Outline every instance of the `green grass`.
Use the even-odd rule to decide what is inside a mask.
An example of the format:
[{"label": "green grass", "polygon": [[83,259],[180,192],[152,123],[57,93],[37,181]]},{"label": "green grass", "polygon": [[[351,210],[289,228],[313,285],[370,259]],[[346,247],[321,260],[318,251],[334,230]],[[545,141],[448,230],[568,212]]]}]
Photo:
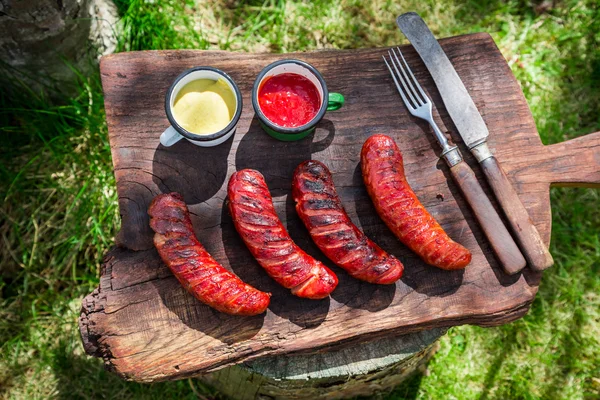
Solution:
[{"label": "green grass", "polygon": [[[192,398],[215,395],[196,380],[146,385],[125,382],[104,370],[100,361],[83,355],[76,324],[82,297],[97,285],[101,255],[110,247],[120,226],[99,74],[78,77],[79,96],[55,101],[31,92],[13,77],[0,93],[0,192],[3,202],[0,213],[0,398]],[[490,31],[522,86],[545,144],[551,144],[600,129],[600,7],[593,1],[561,0],[555,8],[540,13],[526,1],[357,1],[221,1],[201,2],[118,0],[122,27],[118,42],[119,51],[174,48],[217,48],[229,50],[282,52],[317,49],[383,46],[406,42],[394,25],[395,16],[409,10],[419,11],[439,37],[479,31]],[[594,189],[553,189],[551,193],[553,212],[552,252],[557,265],[545,273],[540,290],[529,314],[517,322],[499,328],[487,329],[466,326],[450,329],[426,374],[395,390],[388,398],[526,399],[547,398],[591,399],[600,397],[600,193]]]}]

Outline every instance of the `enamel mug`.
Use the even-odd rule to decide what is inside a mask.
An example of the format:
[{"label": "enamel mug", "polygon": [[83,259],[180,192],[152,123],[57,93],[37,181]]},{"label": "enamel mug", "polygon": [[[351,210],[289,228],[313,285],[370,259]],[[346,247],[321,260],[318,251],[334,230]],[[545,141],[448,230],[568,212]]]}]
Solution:
[{"label": "enamel mug", "polygon": [[[323,117],[327,111],[331,111],[336,110],[342,107],[344,103],[344,97],[338,93],[330,93],[322,76],[316,68],[309,64],[303,61],[294,59],[284,59],[273,63],[265,67],[260,73],[256,79],[253,87],[252,96],[252,101],[253,107],[263,129],[271,136],[282,141],[294,141],[299,140],[307,136],[314,131],[316,126]],[[260,107],[258,98],[260,89],[265,81],[271,77],[287,73],[292,73],[300,75],[308,79],[316,88],[320,96],[320,107],[316,115],[304,125],[297,127],[284,127],[276,124],[271,121],[265,116]]]},{"label": "enamel mug", "polygon": [[[212,147],[221,144],[234,134],[242,111],[242,96],[237,86],[231,77],[222,71],[212,67],[201,66],[189,69],[185,71],[177,77],[167,92],[165,100],[165,109],[170,125],[160,136],[160,142],[163,146],[167,147],[171,146],[184,138],[195,145],[203,147]],[[199,79],[224,80],[235,95],[236,102],[234,115],[228,125],[220,131],[208,134],[197,134],[190,132],[184,128],[178,123],[173,114],[173,110],[174,102],[181,89],[189,83]]]}]

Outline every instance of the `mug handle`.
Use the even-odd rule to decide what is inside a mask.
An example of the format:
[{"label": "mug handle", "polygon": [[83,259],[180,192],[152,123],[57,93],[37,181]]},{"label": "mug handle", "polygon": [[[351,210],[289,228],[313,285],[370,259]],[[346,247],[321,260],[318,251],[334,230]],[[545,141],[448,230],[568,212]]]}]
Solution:
[{"label": "mug handle", "polygon": [[340,109],[344,104],[345,99],[344,99],[343,95],[339,93],[332,92],[328,94],[328,100],[327,111],[334,111]]},{"label": "mug handle", "polygon": [[160,138],[160,142],[163,146],[168,147],[172,146],[173,145],[183,138],[183,136],[178,133],[172,126],[170,126],[161,134]]}]

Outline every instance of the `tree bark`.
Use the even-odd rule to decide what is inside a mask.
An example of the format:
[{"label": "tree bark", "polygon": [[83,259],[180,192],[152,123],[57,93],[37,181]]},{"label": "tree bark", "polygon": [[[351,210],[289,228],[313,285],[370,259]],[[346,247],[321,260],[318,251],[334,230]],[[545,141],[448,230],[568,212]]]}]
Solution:
[{"label": "tree bark", "polygon": [[37,91],[41,89],[51,90],[56,89],[62,92],[72,93],[76,86],[76,70],[85,75],[96,68],[99,46],[101,52],[114,51],[115,37],[112,29],[117,19],[116,6],[109,0],[0,0],[0,59],[8,76],[16,76]]}]

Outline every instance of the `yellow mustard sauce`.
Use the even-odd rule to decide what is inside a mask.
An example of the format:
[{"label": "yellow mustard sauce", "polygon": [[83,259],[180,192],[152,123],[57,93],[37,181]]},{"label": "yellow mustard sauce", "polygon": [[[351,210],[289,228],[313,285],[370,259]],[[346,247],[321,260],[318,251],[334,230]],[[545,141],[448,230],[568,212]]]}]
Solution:
[{"label": "yellow mustard sauce", "polygon": [[201,135],[215,133],[225,128],[232,119],[236,110],[236,102],[235,95],[224,80],[199,79],[188,83],[180,90],[175,99],[173,109],[173,114],[175,119],[183,128],[192,133]]}]

